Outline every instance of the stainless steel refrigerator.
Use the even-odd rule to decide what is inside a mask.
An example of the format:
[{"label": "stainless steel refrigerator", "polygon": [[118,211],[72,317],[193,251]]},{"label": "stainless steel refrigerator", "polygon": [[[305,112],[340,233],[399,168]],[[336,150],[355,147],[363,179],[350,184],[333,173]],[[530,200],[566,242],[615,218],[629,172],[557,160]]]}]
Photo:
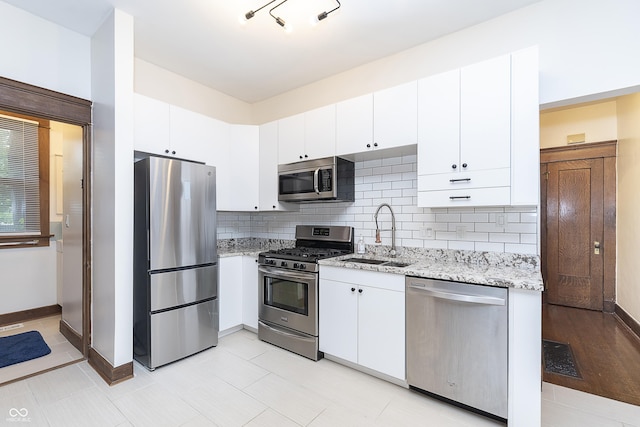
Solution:
[{"label": "stainless steel refrigerator", "polygon": [[166,158],[149,157],[134,163],[134,358],[151,370],[216,345],[218,341],[219,317],[216,221],[216,187],[215,168],[202,164]]}]

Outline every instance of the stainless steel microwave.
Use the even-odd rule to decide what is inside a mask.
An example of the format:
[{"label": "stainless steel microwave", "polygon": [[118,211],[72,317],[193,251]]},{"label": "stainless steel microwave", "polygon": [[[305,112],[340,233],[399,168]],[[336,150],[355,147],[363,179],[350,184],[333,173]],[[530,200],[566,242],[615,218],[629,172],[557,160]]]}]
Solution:
[{"label": "stainless steel microwave", "polygon": [[354,201],[354,162],[338,157],[329,157],[320,159],[297,162],[278,166],[278,200],[288,202],[337,201]]}]

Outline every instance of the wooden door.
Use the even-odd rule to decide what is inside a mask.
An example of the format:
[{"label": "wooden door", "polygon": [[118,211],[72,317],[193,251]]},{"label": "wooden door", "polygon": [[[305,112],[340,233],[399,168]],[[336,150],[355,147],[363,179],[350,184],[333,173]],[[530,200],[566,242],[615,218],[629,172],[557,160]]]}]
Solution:
[{"label": "wooden door", "polygon": [[603,310],[603,251],[604,217],[603,158],[548,163],[547,167],[546,212],[546,261],[547,303],[596,310]]}]

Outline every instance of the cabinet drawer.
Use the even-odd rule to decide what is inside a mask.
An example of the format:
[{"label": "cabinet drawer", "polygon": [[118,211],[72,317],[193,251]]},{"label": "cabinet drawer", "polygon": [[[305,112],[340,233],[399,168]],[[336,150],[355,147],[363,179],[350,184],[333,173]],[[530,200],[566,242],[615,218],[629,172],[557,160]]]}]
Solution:
[{"label": "cabinet drawer", "polygon": [[510,186],[510,168],[501,168],[481,171],[465,172],[464,171],[444,174],[436,174],[422,175],[418,176],[418,187],[419,191],[443,190],[453,189],[452,190],[472,188],[497,187]]},{"label": "cabinet drawer", "polygon": [[499,206],[510,205],[510,187],[475,188],[445,190],[435,191],[418,191],[418,206],[425,207],[445,207],[476,206]]},{"label": "cabinet drawer", "polygon": [[364,270],[329,266],[320,266],[320,280],[332,280],[338,282],[349,284],[361,285],[395,291],[404,292],[404,275]]}]

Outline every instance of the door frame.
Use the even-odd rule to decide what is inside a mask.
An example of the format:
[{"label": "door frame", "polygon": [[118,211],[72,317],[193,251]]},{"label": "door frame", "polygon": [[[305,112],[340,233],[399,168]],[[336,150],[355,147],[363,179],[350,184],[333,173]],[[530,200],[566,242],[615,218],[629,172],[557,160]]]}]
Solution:
[{"label": "door frame", "polygon": [[91,290],[92,286],[91,217],[91,173],[92,145],[91,132],[92,102],[84,99],[9,79],[0,76],[0,109],[16,113],[29,115],[80,126],[83,132],[83,234],[82,245],[83,249],[82,306],[82,337],[67,326],[64,322],[60,321],[60,330],[70,343],[80,350],[85,358],[88,358],[91,339]]},{"label": "door frame", "polygon": [[541,221],[540,225],[541,235],[541,256],[543,277],[546,277],[546,236],[547,232],[546,221],[546,171],[548,163],[576,160],[603,159],[603,186],[604,190],[603,201],[604,222],[603,254],[603,311],[607,313],[613,313],[615,309],[616,249],[616,183],[617,140],[567,146],[540,149],[541,181]]}]

